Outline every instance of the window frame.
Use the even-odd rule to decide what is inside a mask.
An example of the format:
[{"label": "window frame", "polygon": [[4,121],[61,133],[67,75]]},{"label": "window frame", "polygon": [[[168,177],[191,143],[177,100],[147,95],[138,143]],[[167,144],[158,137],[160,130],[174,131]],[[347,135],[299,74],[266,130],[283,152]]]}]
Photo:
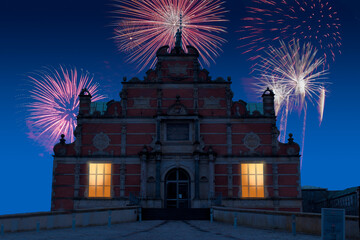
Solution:
[{"label": "window frame", "polygon": [[[162,123],[162,138],[165,143],[172,144],[185,143],[189,143],[193,141],[194,137],[194,122],[188,119],[181,120],[176,119],[178,120],[167,120]],[[168,124],[187,124],[188,126],[189,131],[188,134],[188,139],[186,140],[169,140],[167,136]]]},{"label": "window frame", "polygon": [[[113,193],[112,190],[112,178],[113,164],[108,162],[90,162],[86,165],[88,165],[88,169],[87,174],[88,172],[87,190],[86,197],[90,199],[107,199],[112,198]],[[92,164],[96,165],[96,169],[95,174],[91,172],[91,166]],[[104,173],[98,172],[98,167],[100,164],[103,165],[102,172]],[[98,176],[102,176],[102,184],[97,184],[98,178],[99,180]],[[100,187],[102,188],[102,194],[98,196],[97,192]],[[106,164],[110,164],[110,170],[108,173],[106,170]],[[91,185],[92,177],[93,176],[95,176],[95,183]],[[90,195],[92,191],[91,188],[94,187],[94,196]],[[110,184],[106,184],[106,176],[110,177],[109,178],[108,180]],[[106,191],[106,188],[108,188],[108,191]]]},{"label": "window frame", "polygon": [[[241,163],[240,166],[240,176],[241,186],[240,184],[241,190],[241,198],[250,199],[254,198],[257,199],[262,199],[266,198],[265,189],[265,163],[261,162],[249,162],[245,163]],[[255,187],[256,196],[251,195],[251,191],[250,187]],[[255,165],[255,171],[254,173],[250,173],[250,165]],[[251,181],[250,176],[254,176],[255,185],[250,185]],[[258,184],[258,178],[261,174],[262,176],[262,185]],[[262,173],[258,173],[258,166],[261,165],[262,167]],[[247,165],[247,170],[245,174],[243,171],[243,165]],[[246,180],[247,184],[244,184],[244,178],[246,178]],[[259,188],[262,188],[262,192],[259,193]],[[245,193],[247,188],[247,194],[243,194]]]}]

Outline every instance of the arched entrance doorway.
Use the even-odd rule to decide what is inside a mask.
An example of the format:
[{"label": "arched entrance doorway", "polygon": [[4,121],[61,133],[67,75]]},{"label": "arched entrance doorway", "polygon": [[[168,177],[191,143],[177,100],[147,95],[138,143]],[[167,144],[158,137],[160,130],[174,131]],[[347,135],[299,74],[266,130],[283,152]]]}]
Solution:
[{"label": "arched entrance doorway", "polygon": [[176,168],[171,170],[167,174],[165,178],[165,208],[190,208],[190,178],[187,172],[180,168]]}]

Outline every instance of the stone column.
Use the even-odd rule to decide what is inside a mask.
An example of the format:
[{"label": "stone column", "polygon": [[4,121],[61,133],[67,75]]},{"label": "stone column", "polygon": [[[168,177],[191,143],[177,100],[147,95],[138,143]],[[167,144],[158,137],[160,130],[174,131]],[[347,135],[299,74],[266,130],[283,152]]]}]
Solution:
[{"label": "stone column", "polygon": [[193,102],[194,106],[194,113],[197,114],[198,114],[198,89],[196,86],[194,89],[194,104]]},{"label": "stone column", "polygon": [[121,134],[121,155],[124,156],[126,155],[126,126],[125,123],[122,127]]},{"label": "stone column", "polygon": [[156,199],[160,199],[161,197],[160,191],[161,185],[161,156],[162,155],[158,154],[156,156]]},{"label": "stone column", "polygon": [[226,88],[226,95],[227,111],[227,116],[231,116],[231,107],[232,103],[233,93],[228,85]]},{"label": "stone column", "polygon": [[125,179],[126,169],[125,160],[123,159],[121,159],[120,170],[120,197],[125,197]]},{"label": "stone column", "polygon": [[161,121],[158,117],[156,124],[156,141],[159,142],[161,141]]},{"label": "stone column", "polygon": [[162,112],[162,89],[157,89],[157,113],[159,116]]},{"label": "stone column", "polygon": [[75,175],[74,192],[74,196],[75,198],[79,197],[80,180],[80,165],[78,159],[76,159],[75,169],[74,173],[75,171]]},{"label": "stone column", "polygon": [[231,162],[229,162],[227,166],[228,183],[228,197],[233,197],[233,171]]},{"label": "stone column", "polygon": [[[228,185],[228,197],[232,197],[233,195],[233,175],[232,162],[229,160],[227,167]],[[232,127],[231,123],[228,123],[227,126],[227,153],[228,155],[232,155]]]},{"label": "stone column", "polygon": [[273,176],[273,182],[274,194],[273,198],[274,198],[273,202],[274,206],[274,210],[277,211],[279,210],[279,193],[278,176],[278,165],[275,163],[272,164]]},{"label": "stone column", "polygon": [[121,154],[120,173],[120,197],[125,197],[125,186],[126,168],[125,160],[126,154],[126,127],[125,123],[122,127],[121,132]]},{"label": "stone column", "polygon": [[139,157],[140,157],[141,170],[140,183],[140,197],[146,197],[146,184],[147,176],[146,172],[147,166],[146,166],[148,150],[146,146],[144,146],[144,147]]},{"label": "stone column", "polygon": [[125,117],[126,117],[127,107],[127,92],[124,88],[120,93],[121,102],[122,110],[122,116]]},{"label": "stone column", "polygon": [[272,164],[273,176],[273,183],[274,193],[274,197],[279,197],[279,193],[278,176],[278,165],[275,163]]},{"label": "stone column", "polygon": [[197,118],[195,121],[195,142],[200,142],[200,126],[199,121]]},{"label": "stone column", "polygon": [[213,152],[211,146],[208,151],[209,157],[209,190],[210,194],[215,194],[215,179],[214,175],[215,173],[214,164],[215,160],[215,156]]},{"label": "stone column", "polygon": [[81,155],[82,139],[82,126],[81,121],[82,120],[78,119],[78,124],[75,129],[74,133],[76,140],[75,139],[75,144],[74,148],[76,153],[76,156],[80,156]]},{"label": "stone column", "polygon": [[277,128],[275,122],[272,127],[272,154],[275,155],[276,155],[279,149],[279,144],[278,137],[280,132],[279,131]]},{"label": "stone column", "polygon": [[200,158],[198,153],[195,153],[194,157],[195,171],[195,199],[199,199],[199,177],[200,179],[199,174],[199,164]]},{"label": "stone column", "polygon": [[228,123],[227,126],[227,133],[226,131],[227,137],[227,153],[228,155],[232,155],[232,127],[231,123]]}]

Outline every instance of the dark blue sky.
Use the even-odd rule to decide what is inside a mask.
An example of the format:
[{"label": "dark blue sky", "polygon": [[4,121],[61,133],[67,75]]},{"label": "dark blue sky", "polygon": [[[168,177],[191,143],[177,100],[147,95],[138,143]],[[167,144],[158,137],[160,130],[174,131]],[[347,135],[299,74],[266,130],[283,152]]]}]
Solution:
[{"label": "dark blue sky", "polygon": [[[1,148],[0,199],[0,214],[22,212],[45,211],[50,210],[52,165],[52,155],[26,136],[25,109],[26,97],[29,91],[27,74],[44,66],[55,66],[63,64],[85,69],[95,74],[95,78],[103,87],[104,93],[109,95],[109,99],[119,100],[118,94],[121,89],[122,76],[143,78],[144,72],[138,73],[135,65],[127,64],[123,54],[117,52],[115,44],[111,38],[113,34],[111,24],[113,20],[110,13],[112,9],[110,1],[91,1],[77,0],[47,1],[43,0],[25,1],[2,0],[0,8],[0,48],[1,112],[1,131],[0,144]],[[336,57],[336,62],[332,64],[328,81],[331,82],[326,103],[323,124],[319,127],[318,115],[315,107],[309,105],[303,165],[301,177],[302,185],[310,185],[324,187],[334,190],[360,185],[360,158],[358,154],[358,139],[360,135],[360,118],[359,103],[360,79],[359,75],[360,35],[360,1],[350,0],[330,0],[339,13],[342,25],[341,32],[343,39],[342,54]],[[238,31],[242,24],[241,19],[250,0],[228,0],[224,5],[230,11],[226,16],[228,33],[221,36],[229,41],[223,46],[223,53],[216,59],[216,63],[207,68],[213,77],[224,77],[231,76],[233,82],[234,100],[253,101],[243,84],[244,80],[250,77],[249,72],[252,63],[246,60],[249,56],[241,54]],[[297,114],[292,114],[288,124],[288,132],[294,133],[295,141],[301,143],[301,131],[302,123]]]}]

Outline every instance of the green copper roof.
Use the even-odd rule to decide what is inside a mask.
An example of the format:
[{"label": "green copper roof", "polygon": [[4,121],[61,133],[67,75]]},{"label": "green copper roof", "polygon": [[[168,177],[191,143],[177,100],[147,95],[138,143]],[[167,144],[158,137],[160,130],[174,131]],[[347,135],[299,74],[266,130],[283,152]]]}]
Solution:
[{"label": "green copper roof", "polygon": [[92,114],[97,111],[102,115],[106,112],[107,108],[107,103],[105,102],[92,102],[90,108],[90,114]]}]

